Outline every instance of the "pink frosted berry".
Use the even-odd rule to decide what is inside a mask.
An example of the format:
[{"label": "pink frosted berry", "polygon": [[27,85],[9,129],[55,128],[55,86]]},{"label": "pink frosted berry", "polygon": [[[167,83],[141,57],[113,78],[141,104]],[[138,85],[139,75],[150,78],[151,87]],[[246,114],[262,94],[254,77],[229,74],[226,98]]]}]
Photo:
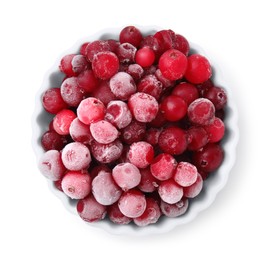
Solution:
[{"label": "pink frosted berry", "polygon": [[116,184],[113,179],[112,173],[107,171],[106,171],[101,170],[98,174],[93,180],[92,185],[92,192],[97,202],[98,202],[103,205],[111,205],[116,202],[117,202],[120,197],[122,193],[122,191]]},{"label": "pink frosted berry", "polygon": [[119,45],[116,50],[116,54],[121,64],[122,63],[133,63],[135,60],[135,55],[137,50],[136,47],[131,44],[126,42]]},{"label": "pink frosted berry", "polygon": [[85,221],[89,222],[93,222],[104,219],[106,215],[106,206],[102,205],[96,201],[93,195],[89,195],[89,196],[85,198],[78,201],[77,206],[77,211],[80,217]]},{"label": "pink frosted berry", "polygon": [[113,178],[119,187],[126,191],[135,187],[139,184],[141,179],[141,175],[139,170],[137,167],[130,163],[120,163],[113,168],[112,173]]},{"label": "pink frosted berry", "polygon": [[132,120],[132,116],[130,111],[126,103],[122,101],[118,100],[114,101],[111,101],[107,106],[105,117],[105,121],[106,120],[117,127],[119,129],[120,129],[124,128],[130,124]]},{"label": "pink frosted berry", "polygon": [[214,119],[215,115],[215,108],[213,104],[209,99],[203,98],[198,98],[191,103],[188,108],[188,116],[190,121],[195,124],[202,125],[208,125],[212,123]]},{"label": "pink frosted berry", "polygon": [[91,62],[93,61],[95,56],[100,52],[106,51],[110,51],[110,46],[108,42],[103,40],[98,40],[88,43],[86,47],[85,48],[85,54],[88,60]]},{"label": "pink frosted berry", "polygon": [[193,198],[197,196],[201,191],[203,187],[203,180],[200,174],[198,172],[197,177],[196,182],[191,185],[187,187],[184,187],[184,196],[186,196],[188,198]]},{"label": "pink frosted berry", "polygon": [[72,142],[68,144],[67,144],[62,151],[62,161],[65,166],[68,170],[75,171],[76,171],[88,168],[89,165],[91,161],[91,157],[89,149],[83,144],[78,142]]},{"label": "pink frosted berry", "polygon": [[131,120],[133,121],[126,127],[121,130],[121,137],[123,141],[124,142],[128,144],[132,144],[133,142],[137,142],[143,140],[146,130],[146,125],[143,123],[139,122],[135,120]]},{"label": "pink frosted berry", "polygon": [[70,135],[74,141],[79,142],[86,144],[91,144],[92,140],[94,139],[91,134],[89,126],[84,124],[77,118],[75,118],[72,122],[70,126],[69,131]]},{"label": "pink frosted berry", "polygon": [[82,172],[78,171],[68,171],[64,176],[62,180],[61,185],[63,192],[68,196],[73,199],[82,199],[84,198],[90,193],[91,189],[91,178],[89,174],[87,173]]},{"label": "pink frosted berry", "polygon": [[67,54],[69,55],[65,55],[61,60],[59,66],[60,71],[64,73],[69,77],[75,76],[75,73],[72,68],[72,59],[77,55],[75,54]]},{"label": "pink frosted berry", "polygon": [[59,151],[55,150],[50,150],[46,152],[41,156],[41,157],[38,165],[41,172],[45,177],[53,181],[56,181],[61,179],[66,169],[65,168],[63,164],[61,159],[61,155]]},{"label": "pink frosted berry", "polygon": [[119,68],[119,61],[116,55],[112,52],[108,51],[103,51],[105,52],[100,52],[95,55],[92,62],[92,68],[97,78],[104,80],[110,79],[113,75],[115,75]]},{"label": "pink frosted berry", "polygon": [[131,222],[131,218],[128,217],[123,214],[120,210],[118,206],[118,203],[116,203],[108,207],[108,212],[107,210],[108,216],[110,220],[111,221],[116,224],[127,224]]},{"label": "pink frosted berry", "polygon": [[168,217],[172,218],[177,217],[183,215],[187,211],[189,204],[189,202],[187,198],[183,197],[180,201],[174,204],[169,204],[161,200],[160,207],[163,214]]},{"label": "pink frosted berry", "polygon": [[207,131],[209,138],[209,142],[212,143],[219,142],[224,136],[225,131],[225,127],[224,123],[221,119],[216,117],[213,122],[209,125],[205,126],[205,130]]},{"label": "pink frosted berry", "polygon": [[155,191],[159,185],[158,184],[158,180],[152,175],[149,166],[148,168],[142,169],[140,169],[141,176],[141,180],[138,186],[138,187],[141,191],[150,193],[151,192]]},{"label": "pink frosted berry", "polygon": [[112,92],[118,99],[123,100],[127,100],[130,96],[136,92],[136,85],[133,79],[128,73],[124,72],[117,72],[110,80],[109,84]]},{"label": "pink frosted berry", "polygon": [[152,96],[145,93],[139,92],[134,94],[129,98],[128,105],[135,119],[140,122],[151,122],[156,117],[159,108],[157,100]]},{"label": "pink frosted berry", "polygon": [[162,153],[155,157],[150,166],[150,169],[153,176],[157,179],[163,181],[169,179],[173,176],[177,163],[175,159],[172,155],[166,153]]},{"label": "pink frosted berry", "polygon": [[60,88],[62,98],[69,106],[76,107],[83,99],[85,95],[85,93],[84,89],[79,86],[76,77],[70,77],[72,78],[68,78],[63,81]]},{"label": "pink frosted berry", "polygon": [[128,155],[130,162],[139,168],[146,168],[152,161],[154,157],[154,151],[153,146],[146,142],[142,141],[138,142],[136,142],[131,145],[130,148]]},{"label": "pink frosted berry", "polygon": [[121,212],[126,216],[131,218],[135,218],[141,216],[144,212],[146,208],[146,199],[143,193],[135,189],[133,189],[123,193],[118,202],[118,206]]},{"label": "pink frosted berry", "polygon": [[109,81],[100,81],[97,88],[92,92],[92,96],[95,98],[100,100],[105,106],[111,101],[116,100],[116,98],[114,94],[112,93],[109,85]]},{"label": "pink frosted berry", "polygon": [[155,75],[157,78],[162,84],[165,90],[165,88],[168,88],[174,86],[175,82],[176,81],[170,80],[168,79],[163,76],[160,70],[161,69],[157,69],[155,73]]},{"label": "pink frosted berry", "polygon": [[168,202],[166,203],[172,204],[176,203],[181,200],[181,199],[183,196],[183,188],[177,184],[174,180],[170,179],[162,182],[161,183],[159,186],[158,191],[159,195],[163,201]]},{"label": "pink frosted berry", "polygon": [[96,98],[90,97],[81,101],[77,109],[77,113],[79,120],[83,123],[87,125],[89,125],[92,123],[103,119],[105,114],[105,107],[103,103],[99,100]]},{"label": "pink frosted berry", "polygon": [[52,114],[56,114],[63,109],[67,108],[68,106],[63,99],[61,95],[60,88],[53,88],[46,90],[43,94],[42,98],[42,102],[44,109],[48,112]]},{"label": "pink frosted berry", "polygon": [[119,134],[117,129],[110,123],[104,120],[101,120],[90,124],[90,130],[93,137],[96,141],[102,144],[108,144],[112,142],[117,138]]},{"label": "pink frosted berry", "polygon": [[158,100],[159,99],[162,92],[163,86],[163,84],[152,74],[144,76],[138,83],[137,86],[138,92],[142,92],[148,94],[152,96],[156,99]]},{"label": "pink frosted berry", "polygon": [[92,142],[91,149],[92,154],[94,158],[98,161],[102,163],[109,163],[113,162],[118,159],[121,155],[123,150],[123,146],[121,142],[118,139],[113,142],[108,144],[102,144],[95,141]]},{"label": "pink frosted berry", "polygon": [[197,177],[198,173],[197,169],[193,164],[186,162],[179,162],[176,168],[175,174],[174,175],[174,179],[179,185],[183,187],[187,187],[191,185],[196,182]]},{"label": "pink frosted berry", "polygon": [[136,81],[137,81],[143,76],[144,72],[143,68],[138,64],[130,64],[127,69],[126,72],[131,75],[135,82]]},{"label": "pink frosted berry", "polygon": [[68,135],[69,133],[69,129],[72,122],[76,117],[75,113],[71,110],[67,109],[64,109],[57,113],[53,120],[53,127],[56,132],[60,135]]},{"label": "pink frosted berry", "polygon": [[161,215],[161,211],[159,206],[156,200],[152,198],[146,198],[146,208],[144,212],[140,217],[134,218],[134,220],[133,220],[136,225],[142,227],[147,226],[147,225],[156,223],[159,219]]}]

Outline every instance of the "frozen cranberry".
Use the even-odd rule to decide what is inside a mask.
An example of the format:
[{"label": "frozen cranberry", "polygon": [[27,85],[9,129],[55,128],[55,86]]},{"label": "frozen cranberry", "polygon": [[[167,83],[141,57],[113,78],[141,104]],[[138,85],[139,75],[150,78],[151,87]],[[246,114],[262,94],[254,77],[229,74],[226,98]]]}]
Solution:
[{"label": "frozen cranberry", "polygon": [[94,41],[88,44],[85,49],[85,54],[87,58],[90,62],[93,62],[95,55],[97,55],[99,52],[110,51],[110,46],[108,42],[103,40],[96,40],[98,41]]},{"label": "frozen cranberry", "polygon": [[155,59],[155,54],[153,50],[151,48],[147,47],[142,47],[144,48],[140,48],[136,53],[135,58],[136,63],[145,68],[150,66],[154,63]]},{"label": "frozen cranberry", "polygon": [[189,83],[185,82],[183,82],[175,86],[175,87],[172,92],[172,95],[175,95],[181,97],[187,104],[188,105],[194,101],[195,99],[199,98],[199,96],[197,88],[193,85]]},{"label": "frozen cranberry", "polygon": [[158,143],[160,148],[163,152],[168,153],[174,155],[182,154],[186,149],[187,147],[187,142],[186,133],[181,129],[177,127],[173,126],[166,128],[161,132],[161,133],[159,137],[159,141]]},{"label": "frozen cranberry", "polygon": [[170,179],[161,182],[158,189],[158,192],[162,200],[170,204],[172,204],[176,203],[181,200],[181,199],[183,196],[183,188],[177,184],[174,180]]},{"label": "frozen cranberry", "polygon": [[108,144],[101,144],[95,141],[92,142],[91,148],[91,152],[94,158],[98,161],[102,163],[110,163],[116,160],[120,157],[122,153],[123,147],[122,143],[121,143],[118,139],[113,142]]},{"label": "frozen cranberry", "polygon": [[134,81],[138,81],[143,75],[144,71],[142,67],[138,64],[130,64],[127,68],[126,72],[130,75],[131,75],[134,80]]},{"label": "frozen cranberry", "polygon": [[67,196],[73,199],[82,199],[86,197],[91,191],[91,178],[89,174],[76,171],[68,171],[64,176],[61,183],[62,189]]},{"label": "frozen cranberry", "polygon": [[139,82],[138,81],[137,88],[138,92],[142,92],[148,94],[152,96],[156,99],[158,100],[159,99],[162,92],[163,86],[161,82],[152,74],[144,76]]},{"label": "frozen cranberry", "polygon": [[154,151],[153,146],[146,142],[142,141],[138,142],[136,142],[131,145],[130,148],[128,155],[130,162],[139,168],[144,168],[148,166],[152,161],[154,157]]},{"label": "frozen cranberry", "polygon": [[131,120],[133,121],[126,127],[122,129],[121,130],[121,137],[123,141],[124,142],[128,144],[133,144],[131,143],[137,142],[143,140],[145,135],[146,129],[146,125],[143,123],[139,122],[135,120]]},{"label": "frozen cranberry", "polygon": [[116,74],[119,68],[119,61],[115,53],[108,51],[104,51],[106,52],[100,52],[95,55],[92,62],[92,68],[95,74],[95,76],[99,78],[100,79],[105,80],[109,79],[114,75]]},{"label": "frozen cranberry", "polygon": [[119,101],[115,100],[117,101],[111,101],[107,106],[105,117],[105,119],[114,125],[119,129],[120,129],[124,128],[130,124],[132,120],[132,116],[130,111],[126,103],[122,101]]},{"label": "frozen cranberry", "polygon": [[64,164],[67,169],[72,171],[76,171],[88,168],[89,165],[91,161],[91,157],[89,149],[83,144],[78,142],[72,142],[68,144],[67,144],[62,151],[62,156],[61,156],[63,164]]},{"label": "frozen cranberry", "polygon": [[173,121],[171,122],[177,121],[183,118],[187,113],[187,105],[185,101],[181,97],[173,95],[170,95],[167,97],[161,102],[160,109],[163,114],[163,116],[169,121]]},{"label": "frozen cranberry", "polygon": [[204,97],[210,100],[214,105],[217,110],[222,109],[224,108],[227,102],[227,95],[224,89],[220,87],[211,87],[206,93],[205,91]]},{"label": "frozen cranberry", "polygon": [[86,56],[86,49],[87,47],[90,42],[86,42],[82,44],[80,48],[80,54]]},{"label": "frozen cranberry", "polygon": [[97,88],[92,92],[92,96],[95,98],[99,99],[105,106],[111,101],[116,100],[116,98],[114,94],[112,93],[109,85],[109,81],[100,81],[100,82]]},{"label": "frozen cranberry", "polygon": [[162,130],[163,129],[153,128],[149,128],[146,132],[144,140],[154,146],[158,144],[159,136]]},{"label": "frozen cranberry", "polygon": [[168,50],[173,48],[175,37],[175,33],[171,30],[160,30],[154,34],[154,37],[158,40],[161,51],[164,52]]},{"label": "frozen cranberry", "polygon": [[136,85],[133,79],[128,73],[124,72],[119,72],[113,76],[110,80],[109,84],[112,92],[116,97],[122,100],[127,100],[130,96],[136,92]]},{"label": "frozen cranberry", "polygon": [[87,93],[89,93],[95,90],[98,86],[99,81],[98,80],[95,76],[92,70],[86,70],[84,71],[78,75],[77,80],[79,86]]},{"label": "frozen cranberry", "polygon": [[128,105],[135,119],[140,122],[150,122],[156,117],[158,110],[158,103],[154,97],[145,93],[139,92],[134,94],[129,98]]},{"label": "frozen cranberry", "polygon": [[212,78],[209,79],[206,81],[202,83],[197,85],[198,91],[200,96],[204,97],[205,93],[212,87],[214,87],[214,84],[212,80],[210,79]]},{"label": "frozen cranberry", "polygon": [[164,54],[160,57],[159,64],[159,68],[161,72],[164,77],[170,80],[175,80],[180,79],[183,77],[187,67],[187,59],[185,55],[181,52],[177,50],[173,49],[172,49],[162,53]]},{"label": "frozen cranberry", "polygon": [[76,77],[72,77],[64,80],[60,87],[61,95],[63,99],[69,106],[76,107],[83,99],[85,95],[85,91],[78,85]]},{"label": "frozen cranberry", "polygon": [[117,165],[113,168],[112,173],[113,178],[119,187],[126,191],[135,187],[139,184],[141,179],[141,175],[139,170],[137,167],[130,163],[122,163]]},{"label": "frozen cranberry", "polygon": [[202,125],[207,125],[211,124],[214,119],[215,115],[215,108],[212,102],[209,100],[205,98],[198,98],[191,103],[188,108],[188,116],[190,121],[195,124]]},{"label": "frozen cranberry", "polygon": [[186,56],[188,56],[190,48],[189,43],[185,37],[181,35],[177,34],[175,35],[174,48],[180,51]]},{"label": "frozen cranberry", "polygon": [[200,174],[198,172],[197,177],[197,178],[195,182],[191,185],[187,187],[184,187],[184,196],[186,196],[188,198],[193,198],[197,196],[201,191],[203,187],[203,180]]},{"label": "frozen cranberry", "polygon": [[136,47],[129,43],[123,43],[119,45],[116,50],[116,54],[121,64],[122,63],[126,63],[124,64],[133,63],[135,61],[135,57],[137,49],[136,48]]},{"label": "frozen cranberry", "polygon": [[110,49],[108,49],[112,52],[116,53],[117,49],[120,44],[120,42],[116,40],[112,39],[107,39],[109,40],[105,40],[105,41],[109,46]]},{"label": "frozen cranberry", "polygon": [[171,80],[168,79],[163,76],[160,70],[161,69],[157,69],[155,72],[155,75],[157,78],[162,84],[165,90],[165,88],[167,88],[172,87],[175,83],[175,81]]},{"label": "frozen cranberry", "polygon": [[123,43],[129,43],[136,47],[138,47],[140,44],[143,38],[141,33],[139,29],[134,26],[128,26],[124,28],[123,28],[120,33],[119,38],[120,42]]},{"label": "frozen cranberry", "polygon": [[108,212],[107,210],[108,216],[110,220],[111,221],[116,224],[127,224],[131,222],[131,218],[128,217],[123,214],[120,210],[118,206],[118,203],[116,203],[108,207]]},{"label": "frozen cranberry", "polygon": [[52,114],[56,114],[57,113],[63,109],[67,108],[68,106],[63,99],[61,95],[60,88],[53,88],[46,90],[43,94],[42,98],[42,102],[44,109],[48,112]]},{"label": "frozen cranberry", "polygon": [[156,116],[149,124],[150,126],[160,128],[158,127],[163,127],[167,122],[167,121],[164,116],[162,112],[160,111],[162,110],[158,110],[158,112]]},{"label": "frozen cranberry", "polygon": [[56,181],[61,179],[64,174],[65,170],[65,168],[63,164],[61,159],[61,155],[59,151],[55,150],[49,150],[42,155],[39,161],[39,168],[42,174],[47,178],[53,181]]},{"label": "frozen cranberry", "polygon": [[53,127],[56,132],[60,135],[68,135],[69,133],[69,129],[72,122],[76,117],[75,113],[71,110],[67,109],[64,109],[57,113],[53,120]]},{"label": "frozen cranberry", "polygon": [[158,186],[158,181],[151,173],[150,168],[143,168],[145,169],[140,169],[141,176],[141,180],[138,186],[138,187],[141,191],[150,193],[156,190],[159,185]]},{"label": "frozen cranberry", "polygon": [[147,47],[148,47],[154,51],[156,58],[157,60],[159,56],[162,53],[161,48],[160,48],[158,39],[156,38],[152,35],[148,35],[141,41],[140,48]]},{"label": "frozen cranberry", "polygon": [[216,170],[221,164],[224,156],[222,148],[217,144],[213,143],[208,143],[206,146],[194,153],[193,157],[193,161],[196,166],[197,166],[199,170],[202,170],[206,172],[211,172]]},{"label": "frozen cranberry", "polygon": [[106,206],[102,205],[96,201],[94,197],[91,195],[89,195],[89,196],[85,198],[78,201],[77,206],[77,211],[80,217],[85,221],[89,222],[93,222],[104,219],[106,215]]},{"label": "frozen cranberry", "polygon": [[143,214],[133,220],[136,225],[142,227],[147,226],[147,225],[156,223],[159,219],[161,215],[161,211],[157,201],[155,199],[151,198],[146,198],[146,208]]},{"label": "frozen cranberry", "polygon": [[93,180],[92,185],[92,192],[97,202],[98,202],[103,205],[112,205],[113,203],[117,202],[120,197],[122,193],[121,189],[117,186],[113,179],[112,173],[107,171],[106,171],[101,170],[98,174]]},{"label": "frozen cranberry", "polygon": [[70,135],[74,141],[79,142],[86,144],[91,144],[93,138],[90,131],[90,127],[89,126],[84,124],[77,118],[75,118],[72,122],[70,126],[69,131]]},{"label": "frozen cranberry", "polygon": [[150,169],[153,176],[157,179],[163,181],[169,179],[173,176],[177,163],[174,157],[169,154],[163,153],[162,153],[155,157],[150,166]]},{"label": "frozen cranberry", "polygon": [[195,84],[199,84],[204,82],[210,78],[212,74],[212,70],[209,62],[204,56],[197,54],[192,54],[192,55],[188,57],[188,61],[185,77],[188,81]]},{"label": "frozen cranberry", "polygon": [[92,123],[91,122],[90,129],[91,133],[94,139],[98,142],[102,144],[108,144],[112,142],[117,138],[119,134],[117,129],[110,123],[104,120],[103,120]]},{"label": "frozen cranberry", "polygon": [[189,204],[189,202],[187,198],[183,197],[180,201],[174,204],[169,204],[161,200],[160,207],[163,214],[168,217],[172,218],[177,217],[183,215],[187,211]]},{"label": "frozen cranberry", "polygon": [[196,182],[198,171],[197,173],[197,169],[193,164],[186,162],[179,162],[175,171],[174,175],[174,179],[179,185],[183,187],[187,187],[191,185]]},{"label": "frozen cranberry", "polygon": [[216,117],[213,122],[209,125],[205,126],[205,130],[206,130],[209,136],[209,142],[212,143],[219,142],[224,136],[225,131],[225,127],[224,122],[220,119]]},{"label": "frozen cranberry", "polygon": [[72,60],[71,62],[72,68],[73,71],[75,75],[79,75],[80,73],[84,71],[90,67],[90,65],[86,59],[85,56],[81,55],[75,55]]},{"label": "frozen cranberry", "polygon": [[157,66],[153,65],[150,66],[145,68],[144,69],[144,75],[152,75],[156,72]]},{"label": "frozen cranberry", "polygon": [[188,139],[189,141],[188,146],[188,150],[195,151],[196,151],[205,146],[209,141],[209,137],[207,132],[203,127],[199,126],[191,126],[187,131]]},{"label": "frozen cranberry", "polygon": [[144,212],[146,208],[146,200],[144,194],[137,190],[133,189],[123,193],[120,199],[119,198],[118,206],[121,212],[126,216],[131,218],[135,218],[141,216]]},{"label": "frozen cranberry", "polygon": [[75,72],[73,71],[72,64],[72,59],[77,55],[75,54],[70,54],[66,55],[61,59],[59,67],[60,71],[67,75],[69,77],[75,76]]},{"label": "frozen cranberry", "polygon": [[57,150],[59,151],[63,149],[63,148],[67,143],[68,142],[66,137],[58,134],[57,132],[53,131],[47,131],[42,135],[41,142],[42,146],[46,151],[51,150]]},{"label": "frozen cranberry", "polygon": [[92,123],[99,121],[103,119],[105,114],[105,107],[103,103],[99,100],[97,98],[89,97],[80,102],[80,103],[77,109],[77,113],[79,120],[83,123],[87,125],[89,125]]}]

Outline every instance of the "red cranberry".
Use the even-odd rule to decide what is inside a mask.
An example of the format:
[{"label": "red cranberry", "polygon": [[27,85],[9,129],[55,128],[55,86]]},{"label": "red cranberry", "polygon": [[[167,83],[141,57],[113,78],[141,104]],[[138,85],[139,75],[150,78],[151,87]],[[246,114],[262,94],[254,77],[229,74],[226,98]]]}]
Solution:
[{"label": "red cranberry", "polygon": [[68,106],[62,98],[60,88],[52,88],[45,91],[42,97],[42,101],[44,109],[48,112],[52,114],[56,114],[63,109],[67,108]]},{"label": "red cranberry", "polygon": [[42,146],[46,151],[51,150],[57,150],[59,151],[63,149],[63,148],[67,143],[67,139],[65,136],[61,135],[54,131],[47,131],[42,135],[41,142]]},{"label": "red cranberry", "polygon": [[116,54],[121,64],[122,63],[126,63],[124,64],[133,63],[135,61],[135,57],[137,49],[136,48],[136,47],[129,43],[122,43],[117,47]]},{"label": "red cranberry", "polygon": [[69,129],[72,122],[76,117],[75,113],[71,110],[67,109],[64,109],[57,113],[53,120],[53,127],[56,132],[60,135],[68,135],[69,133]]},{"label": "red cranberry", "polygon": [[160,57],[159,64],[159,68],[161,72],[164,77],[170,80],[177,80],[182,78],[183,77],[187,67],[187,59],[185,55],[181,52],[177,50],[173,49],[172,49],[162,53],[164,54]]},{"label": "red cranberry", "polygon": [[174,179],[180,186],[185,187],[191,186],[192,184],[196,182],[197,178],[198,172],[196,167],[190,163],[186,162],[179,162],[176,168],[174,176]]},{"label": "red cranberry", "polygon": [[99,82],[97,78],[95,76],[92,70],[86,70],[79,74],[77,78],[77,82],[79,86],[80,87],[87,93],[91,93],[93,91],[97,88]]},{"label": "red cranberry", "polygon": [[123,141],[124,142],[128,144],[132,144],[132,143],[140,141],[144,138],[146,130],[146,125],[143,123],[139,122],[135,120],[131,120],[133,121],[126,127],[121,130],[121,137]]},{"label": "red cranberry", "polygon": [[120,31],[119,39],[121,43],[126,43],[126,42],[131,44],[136,47],[138,47],[140,44],[143,38],[141,33],[140,30],[133,26],[128,26],[124,28],[123,28],[121,32]]},{"label": "red cranberry", "polygon": [[186,56],[188,56],[190,48],[189,43],[185,37],[181,35],[177,34],[175,35],[174,48],[180,51]]},{"label": "red cranberry", "polygon": [[209,137],[207,132],[203,127],[197,126],[193,126],[187,130],[188,139],[189,141],[188,146],[188,150],[196,151],[205,146],[209,141]]},{"label": "red cranberry", "polygon": [[111,221],[116,224],[127,224],[131,222],[131,218],[125,216],[120,210],[118,206],[118,203],[116,203],[108,207],[108,216],[110,220]]},{"label": "red cranberry", "polygon": [[183,197],[180,201],[174,204],[169,204],[161,200],[160,207],[163,214],[168,217],[172,218],[177,217],[183,215],[187,211],[189,204],[189,202],[187,198]]},{"label": "red cranberry", "polygon": [[84,144],[91,144],[92,140],[94,139],[92,135],[91,136],[90,128],[89,126],[83,123],[77,118],[75,118],[72,122],[70,126],[69,131],[70,135],[74,141],[83,143]]},{"label": "red cranberry", "polygon": [[199,98],[199,96],[197,88],[193,85],[189,83],[185,82],[183,82],[175,86],[175,87],[172,92],[172,95],[175,95],[181,97],[187,104],[188,105],[194,101],[195,99]]},{"label": "red cranberry", "polygon": [[175,82],[176,81],[170,80],[168,79],[163,76],[160,70],[161,69],[157,69],[155,72],[155,75],[157,78],[162,84],[165,90],[165,88],[168,88],[174,86]]},{"label": "red cranberry", "polygon": [[138,81],[137,88],[138,92],[142,92],[148,94],[152,96],[156,99],[158,100],[159,99],[162,92],[163,86],[161,82],[152,74],[144,76],[139,82]]},{"label": "red cranberry", "polygon": [[184,190],[184,196],[188,198],[195,198],[201,191],[203,187],[203,181],[202,177],[198,172],[197,177],[197,178],[195,182],[191,185],[187,187],[184,187],[183,192]]},{"label": "red cranberry", "polygon": [[214,105],[217,110],[224,108],[227,102],[227,95],[223,88],[217,87],[211,87],[204,95],[204,97],[210,100]]},{"label": "red cranberry", "polygon": [[153,50],[151,48],[147,47],[142,47],[144,48],[139,49],[136,53],[135,59],[136,63],[143,67],[148,67],[152,65],[154,63],[155,59],[155,54]]},{"label": "red cranberry", "polygon": [[216,170],[221,164],[223,160],[223,151],[221,147],[217,144],[213,143],[210,143],[198,151],[194,153],[193,157],[193,161],[196,166],[201,170],[205,171],[206,172],[211,172]]},{"label": "red cranberry", "polygon": [[59,67],[60,71],[67,75],[69,77],[75,76],[76,75],[74,71],[73,72],[72,63],[72,59],[77,55],[75,54],[69,54],[67,55],[66,55],[61,59]]},{"label": "red cranberry", "polygon": [[156,57],[156,61],[158,59],[160,54],[162,53],[161,48],[160,48],[158,39],[156,38],[152,35],[149,35],[147,36],[141,41],[140,48],[147,47],[148,47],[154,51]]},{"label": "red cranberry", "polygon": [[107,41],[99,40],[95,41],[94,41],[88,44],[85,49],[85,54],[87,58],[90,62],[93,62],[94,57],[100,52],[110,51],[110,46]]},{"label": "red cranberry", "polygon": [[148,168],[143,168],[145,169],[140,169],[141,176],[141,180],[138,186],[139,189],[144,192],[148,192],[148,193],[152,192],[156,190],[158,186],[158,181],[151,173],[150,169]]},{"label": "red cranberry", "polygon": [[98,99],[106,106],[109,102],[117,99],[113,93],[112,93],[109,85],[109,81],[100,81],[99,85],[98,86],[92,93],[92,95],[93,97]]},{"label": "red cranberry", "polygon": [[171,30],[162,30],[155,33],[154,36],[158,41],[161,51],[164,52],[172,48],[173,48],[175,37],[175,33]]},{"label": "red cranberry", "polygon": [[86,42],[82,44],[80,48],[80,54],[86,56],[86,49],[87,47],[90,42]]},{"label": "red cranberry", "polygon": [[209,136],[209,142],[212,143],[219,142],[224,136],[225,131],[225,127],[224,123],[221,119],[217,118],[215,118],[213,122],[209,125],[205,126],[205,130],[206,130]]},{"label": "red cranberry", "polygon": [[158,192],[162,200],[166,202],[167,203],[172,204],[176,203],[181,200],[181,199],[183,196],[183,188],[177,184],[174,180],[171,179],[163,181],[159,186],[158,191]]},{"label": "red cranberry", "polygon": [[138,64],[130,64],[127,68],[126,72],[131,75],[134,80],[134,81],[138,81],[143,76],[144,72],[143,68]]},{"label": "red cranberry", "polygon": [[204,56],[197,54],[192,54],[192,55],[188,57],[188,62],[187,69],[185,74],[185,78],[190,82],[194,84],[199,84],[204,82],[210,78],[212,74],[212,70],[209,62]]},{"label": "red cranberry", "polygon": [[145,141],[149,143],[154,146],[158,144],[159,136],[162,130],[163,129],[153,128],[149,128],[146,132],[145,137]]}]

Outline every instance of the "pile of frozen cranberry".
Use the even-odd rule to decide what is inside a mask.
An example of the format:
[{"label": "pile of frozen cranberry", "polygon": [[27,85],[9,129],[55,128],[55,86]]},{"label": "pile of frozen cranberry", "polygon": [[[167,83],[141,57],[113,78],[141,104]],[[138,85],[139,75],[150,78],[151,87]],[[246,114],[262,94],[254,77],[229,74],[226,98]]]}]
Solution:
[{"label": "pile of frozen cranberry", "polygon": [[219,167],[223,159],[223,151],[220,144],[225,132],[224,120],[224,110],[227,100],[226,92],[220,87],[214,85],[211,79],[212,71],[210,63],[203,55],[192,53],[187,39],[171,30],[161,30],[152,35],[142,35],[141,31],[133,26],[129,26],[120,31],[119,39],[97,40],[82,44],[79,53],[65,55],[60,62],[59,69],[65,76],[61,86],[54,86],[43,93],[42,102],[45,110],[54,116],[46,132],[41,136],[41,144],[45,151],[40,160],[39,167],[42,173],[55,183],[56,187],[70,198],[77,200],[77,211],[81,218],[89,222],[101,220],[106,216],[112,222],[118,224],[127,224],[132,221],[139,226],[145,226],[157,222],[161,216],[176,217],[185,213],[191,200],[201,192],[204,180]]}]

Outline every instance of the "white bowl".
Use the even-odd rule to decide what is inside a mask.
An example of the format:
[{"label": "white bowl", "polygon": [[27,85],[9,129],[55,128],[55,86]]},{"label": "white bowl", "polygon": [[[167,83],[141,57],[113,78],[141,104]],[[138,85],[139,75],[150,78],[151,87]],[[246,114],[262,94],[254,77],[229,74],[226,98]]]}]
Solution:
[{"label": "white bowl", "polygon": [[[236,146],[238,142],[239,133],[237,120],[238,120],[237,110],[232,97],[230,86],[224,78],[219,67],[221,65],[216,62],[215,57],[211,57],[205,49],[205,52],[198,46],[190,42],[191,48],[201,54],[205,55],[209,60],[213,68],[213,80],[216,85],[224,87],[228,95],[228,101],[226,109],[226,115],[225,119],[226,129],[226,135],[223,140],[222,145],[224,152],[224,161],[217,171],[208,178],[204,183],[204,190],[194,199],[190,202],[188,211],[182,216],[175,218],[163,218],[159,223],[140,228],[134,225],[116,225],[107,220],[103,220],[95,223],[87,223],[91,227],[101,228],[113,234],[123,234],[142,235],[162,233],[169,231],[180,225],[183,225],[193,220],[200,212],[209,207],[214,200],[219,191],[223,188],[226,183],[232,167],[235,161],[236,153]],[[80,47],[83,43],[93,41],[99,39],[118,39],[118,35],[122,28],[108,28],[89,37],[80,39],[68,50],[61,54],[54,64],[47,72],[44,78],[42,85],[37,93],[35,103],[36,101],[35,109],[32,120],[32,128],[33,132],[32,139],[32,145],[38,161],[40,157],[44,152],[40,144],[40,139],[43,133],[48,129],[48,125],[53,116],[49,115],[43,108],[41,100],[42,93],[50,87],[59,87],[64,77],[59,71],[58,66],[61,59],[65,54],[78,53]],[[65,207],[79,218],[76,209],[76,201],[71,200],[63,193],[56,189],[52,181],[48,180],[48,184],[51,190],[63,203]],[[137,26],[143,34],[152,34],[161,29],[155,26],[151,26],[145,27]]]}]

